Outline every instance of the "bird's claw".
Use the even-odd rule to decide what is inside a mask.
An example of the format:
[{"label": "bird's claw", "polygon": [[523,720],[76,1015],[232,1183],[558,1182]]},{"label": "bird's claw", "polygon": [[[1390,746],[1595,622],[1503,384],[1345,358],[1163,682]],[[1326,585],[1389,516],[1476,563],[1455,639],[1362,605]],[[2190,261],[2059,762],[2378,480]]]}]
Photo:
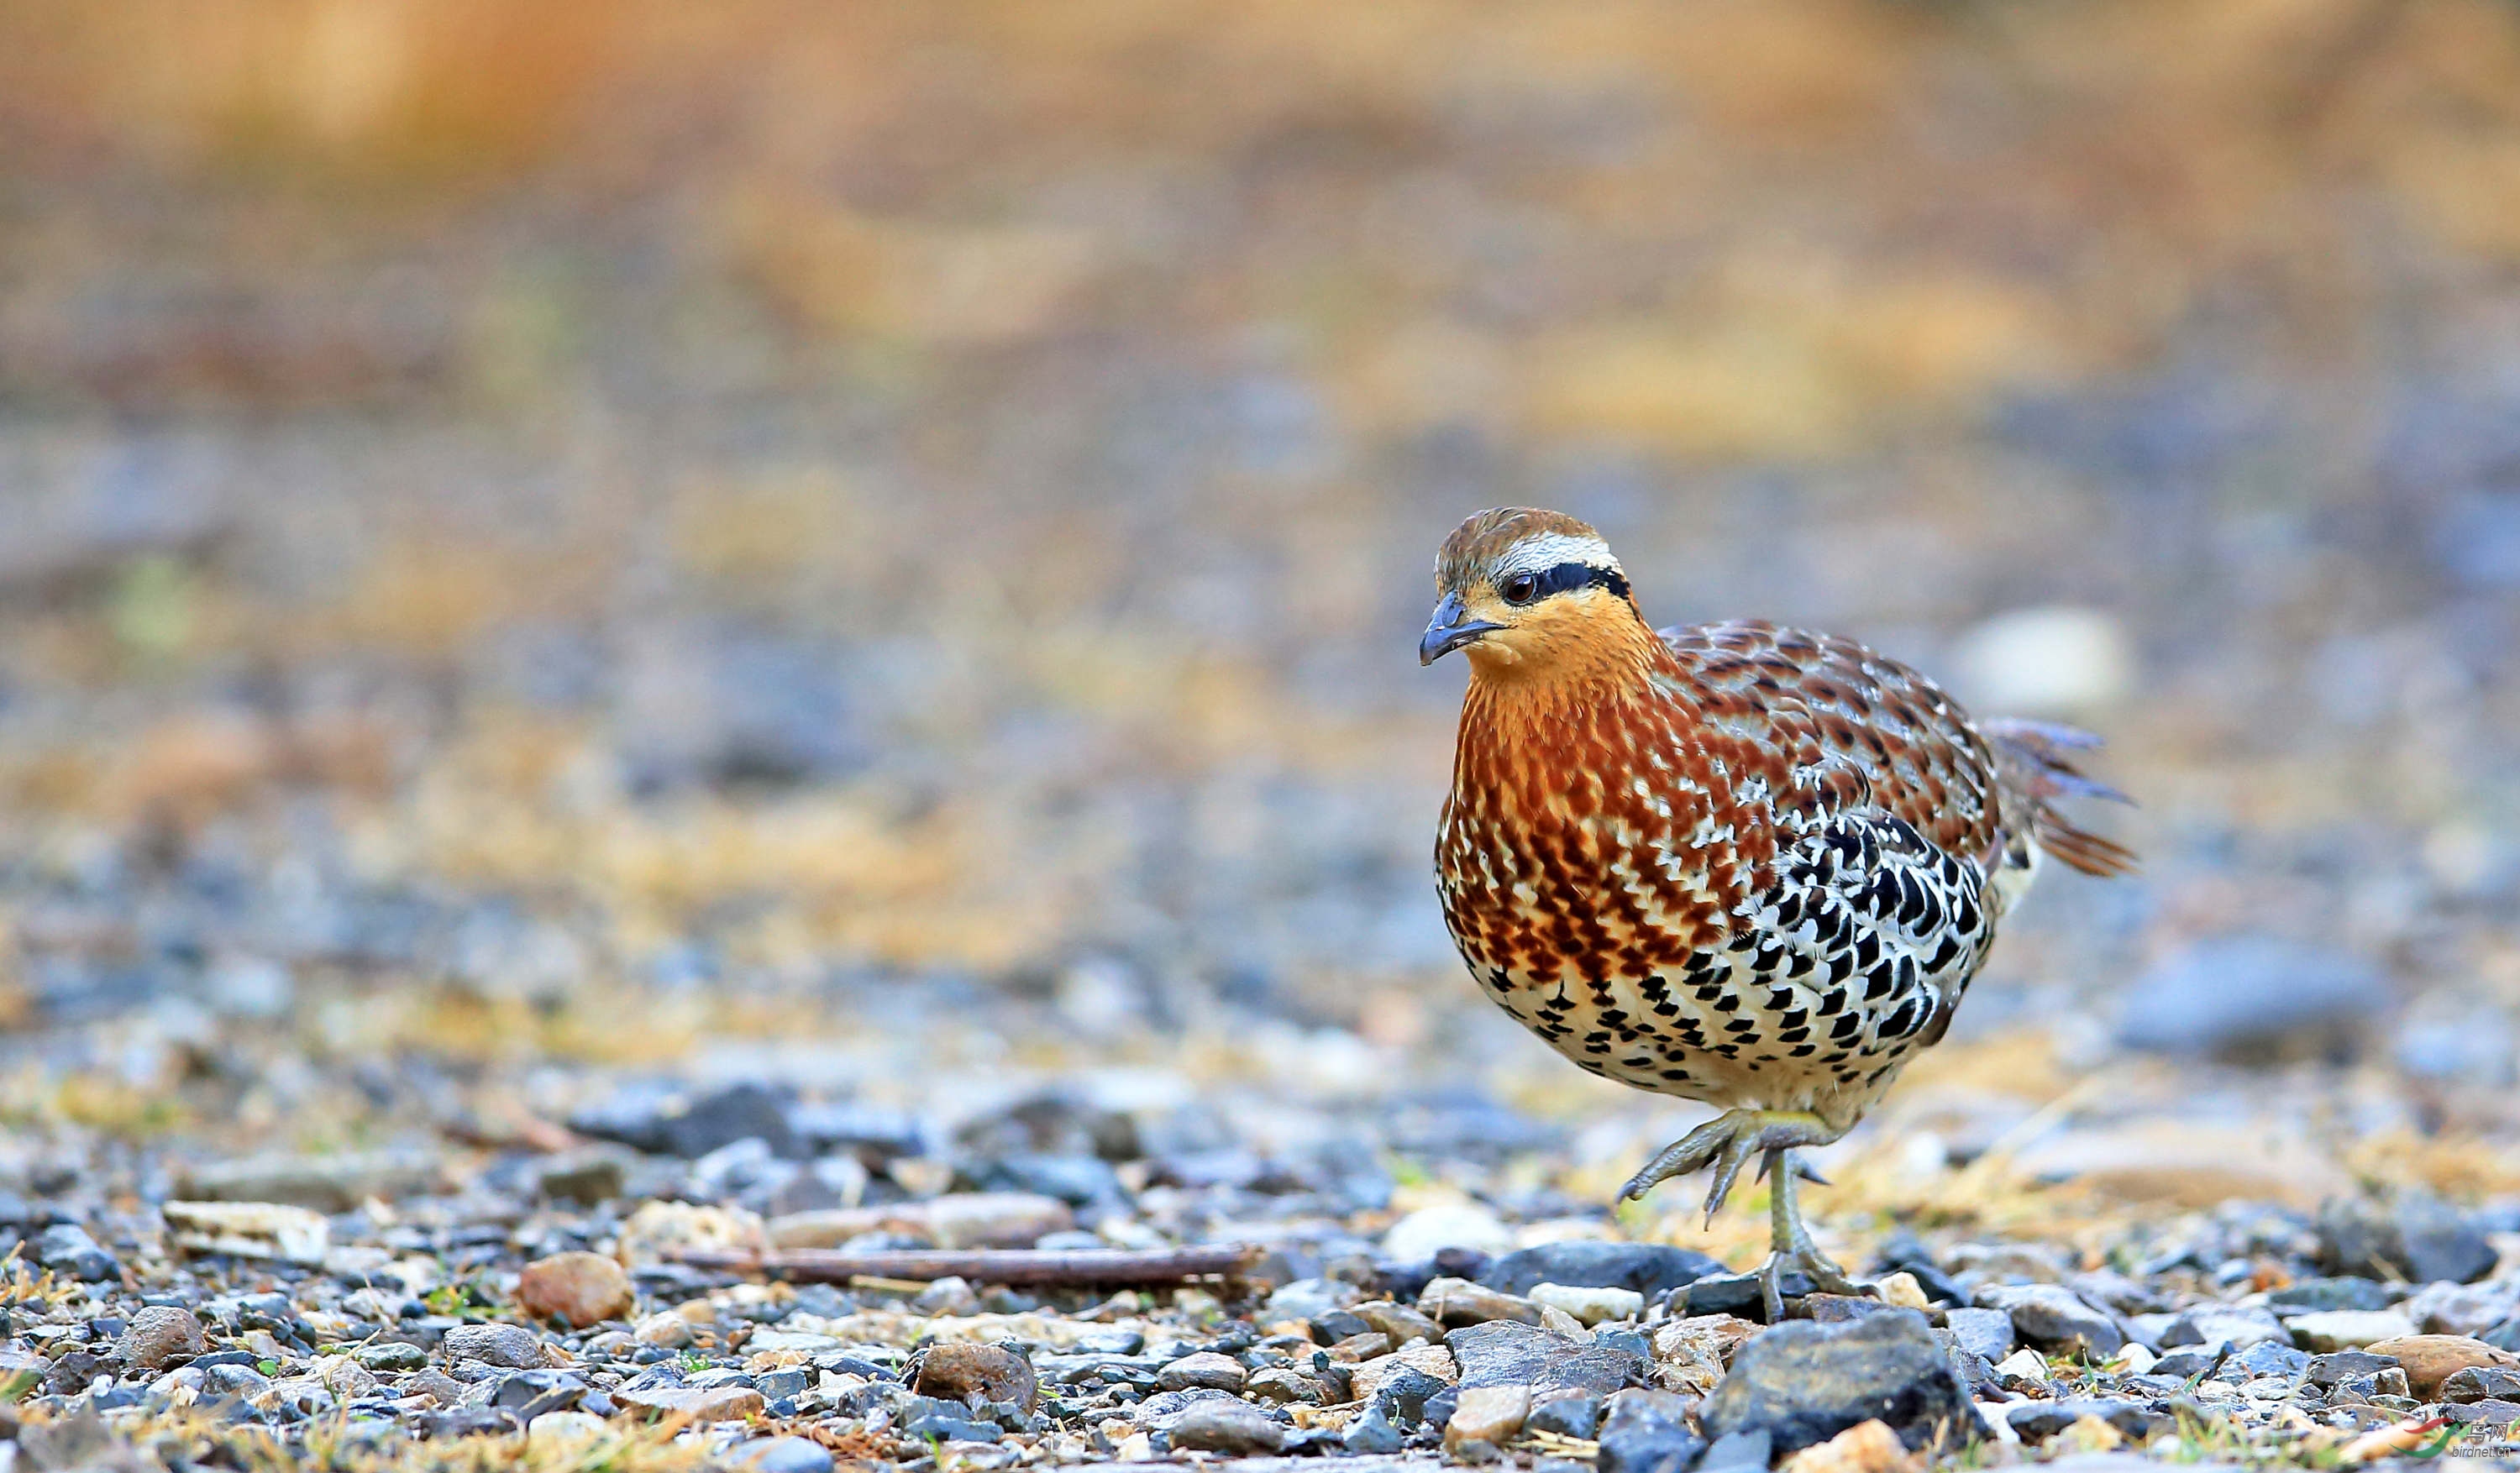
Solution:
[{"label": "bird's claw", "polygon": [[[1641,1199],[1661,1182],[1710,1167],[1716,1168],[1704,1208],[1709,1221],[1729,1197],[1741,1170],[1753,1155],[1832,1141],[1840,1134],[1807,1113],[1734,1109],[1704,1124],[1661,1151],[1623,1185],[1620,1200]],[[1822,1180],[1796,1160],[1796,1174],[1812,1181]],[[1767,1165],[1763,1162],[1759,1180],[1765,1179]]]}]

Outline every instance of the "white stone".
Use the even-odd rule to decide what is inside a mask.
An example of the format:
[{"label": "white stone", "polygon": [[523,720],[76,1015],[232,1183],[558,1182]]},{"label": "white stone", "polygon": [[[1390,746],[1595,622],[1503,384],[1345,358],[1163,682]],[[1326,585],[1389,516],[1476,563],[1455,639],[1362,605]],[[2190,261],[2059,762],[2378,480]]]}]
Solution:
[{"label": "white stone", "polygon": [[591,1413],[571,1410],[545,1412],[533,1418],[526,1428],[528,1446],[538,1451],[561,1451],[607,1436],[608,1426],[604,1419]]},{"label": "white stone", "polygon": [[1445,1427],[1444,1438],[1448,1450],[1475,1440],[1501,1446],[1520,1431],[1531,1409],[1532,1392],[1527,1385],[1471,1387],[1461,1390],[1456,1409]]},{"label": "white stone", "polygon": [[308,1209],[284,1204],[255,1202],[166,1201],[160,1209],[174,1244],[189,1251],[309,1264],[322,1264],[330,1245],[329,1220]]},{"label": "white stone", "polygon": [[1495,1255],[1510,1251],[1514,1246],[1512,1234],[1494,1214],[1471,1203],[1433,1205],[1409,1214],[1387,1230],[1381,1246],[1385,1257],[1403,1263],[1421,1263],[1433,1258],[1438,1249],[1462,1247]]},{"label": "white stone", "polygon": [[1524,1296],[1538,1304],[1562,1311],[1587,1326],[1609,1320],[1633,1320],[1642,1317],[1643,1309],[1643,1296],[1636,1290],[1614,1287],[1574,1286],[1544,1282],[1531,1287]]},{"label": "white stone", "polygon": [[2134,683],[2136,662],[2131,643],[2118,620],[2106,611],[2086,607],[2054,605],[2014,610],[1984,621],[1961,638],[1952,660],[1973,709],[2047,715],[2071,715],[2105,707],[2126,697]]},{"label": "white stone", "polygon": [[2045,1358],[2035,1350],[2026,1347],[2016,1351],[1994,1367],[1999,1376],[2014,1376],[2044,1382],[2050,1378],[2049,1367]]},{"label": "white stone", "polygon": [[2381,1341],[2418,1333],[2414,1319],[2397,1310],[2316,1312],[2286,1318],[2282,1322],[2297,1347],[2316,1353],[2357,1350]]}]

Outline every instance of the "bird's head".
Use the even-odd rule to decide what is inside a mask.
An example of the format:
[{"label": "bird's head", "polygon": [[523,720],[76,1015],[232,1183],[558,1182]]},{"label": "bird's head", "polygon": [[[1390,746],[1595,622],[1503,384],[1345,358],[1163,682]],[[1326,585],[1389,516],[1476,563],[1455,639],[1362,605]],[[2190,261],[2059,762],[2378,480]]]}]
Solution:
[{"label": "bird's head", "polygon": [[1634,603],[1622,566],[1595,528],[1562,513],[1535,509],[1504,508],[1477,513],[1446,538],[1435,568],[1438,602],[1418,647],[1422,665],[1457,649],[1465,649],[1477,675],[1492,680],[1581,674],[1636,653],[1652,638]]}]

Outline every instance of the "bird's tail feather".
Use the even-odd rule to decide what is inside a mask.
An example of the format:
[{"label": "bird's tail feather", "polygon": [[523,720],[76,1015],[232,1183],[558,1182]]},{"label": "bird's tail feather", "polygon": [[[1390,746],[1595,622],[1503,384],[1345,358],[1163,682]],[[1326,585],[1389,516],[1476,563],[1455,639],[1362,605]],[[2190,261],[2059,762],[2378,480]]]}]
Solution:
[{"label": "bird's tail feather", "polygon": [[2108,877],[2128,873],[2138,867],[2135,852],[2070,823],[2050,801],[2062,797],[2090,797],[2130,804],[2134,801],[2121,791],[2083,775],[2067,754],[2099,747],[2099,737],[2075,728],[2028,720],[1996,720],[1980,723],[1980,730],[1995,748],[2006,794],[2025,804],[2031,815],[2031,835],[2043,850],[2085,873]]}]

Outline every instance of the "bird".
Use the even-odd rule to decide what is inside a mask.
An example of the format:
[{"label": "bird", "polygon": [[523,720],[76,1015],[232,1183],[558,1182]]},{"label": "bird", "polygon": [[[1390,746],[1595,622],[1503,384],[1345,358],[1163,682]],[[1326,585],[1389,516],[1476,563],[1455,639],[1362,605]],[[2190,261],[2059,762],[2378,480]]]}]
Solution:
[{"label": "bird", "polygon": [[1795,1269],[1827,1293],[1866,1293],[1815,1245],[1799,1210],[1795,1179],[1820,1180],[1793,1152],[1836,1141],[1866,1114],[1918,1051],[1940,1042],[2005,915],[2048,857],[2094,876],[2130,873],[2134,852],[2067,821],[2060,798],[2127,799],[2074,765],[2098,739],[2067,726],[1974,719],[1927,676],[1849,639],[1753,620],[1654,630],[1642,613],[1623,566],[1595,528],[1560,512],[1504,507],[1471,514],[1443,543],[1434,573],[1438,599],[1418,648],[1422,666],[1459,650],[1470,667],[1433,862],[1442,912],[1455,945],[1484,994],[1577,1065],[1606,1079],[1723,1111],[1654,1156],[1621,1189],[1620,1200],[1640,1199],[1661,1182],[1712,1167],[1705,1210],[1710,1225],[1753,1155],[1770,1183],[1771,1251],[1756,1274],[1771,1323],[1781,1316],[1784,1273]]}]

